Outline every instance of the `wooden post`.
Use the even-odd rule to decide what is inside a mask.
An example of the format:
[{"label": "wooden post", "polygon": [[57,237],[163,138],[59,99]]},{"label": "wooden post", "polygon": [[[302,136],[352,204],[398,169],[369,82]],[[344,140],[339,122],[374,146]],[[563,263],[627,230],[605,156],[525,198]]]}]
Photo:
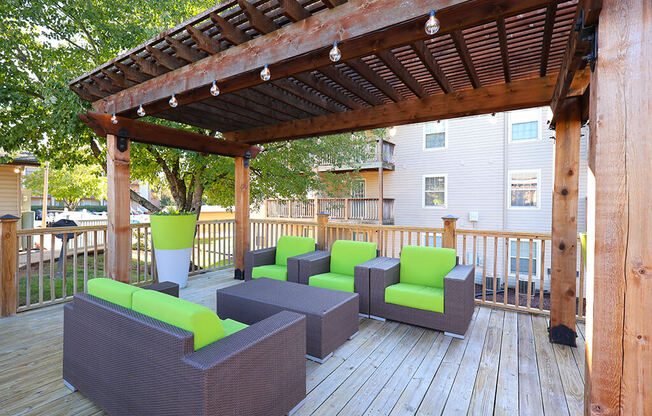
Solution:
[{"label": "wooden post", "polygon": [[129,171],[130,155],[130,144],[128,139],[107,134],[107,230],[106,251],[108,278],[127,283],[131,281],[131,240],[130,217],[130,175]]},{"label": "wooden post", "polygon": [[18,217],[11,215],[5,215],[0,218],[1,225],[0,254],[0,316],[4,317],[14,315],[17,310],[16,264],[17,262],[16,256],[17,252],[17,237],[16,233],[17,227]]},{"label": "wooden post", "polygon": [[590,83],[590,106],[592,169],[595,180],[595,192],[589,193],[589,206],[595,205],[595,217],[588,225],[588,261],[593,272],[593,284],[587,286],[586,355],[587,375],[585,412],[594,415],[652,415],[652,372],[649,367],[652,362],[652,303],[650,299],[652,288],[652,183],[650,178],[652,154],[652,123],[649,87],[652,83],[652,11],[649,2],[637,0],[604,0],[599,18],[597,64]]},{"label": "wooden post", "polygon": [[319,250],[328,250],[326,245],[327,241],[327,230],[326,226],[328,222],[329,214],[324,212],[317,214],[317,242]]},{"label": "wooden post", "polygon": [[44,174],[43,176],[44,180],[43,184],[42,205],[42,220],[41,227],[46,229],[47,223],[47,212],[48,200],[49,190],[48,186],[49,174],[49,161],[44,162]]},{"label": "wooden post", "polygon": [[319,205],[319,198],[315,196],[314,201],[313,212],[315,221],[318,221]]},{"label": "wooden post", "polygon": [[349,200],[350,199],[346,198],[344,200],[344,206],[345,204],[344,211],[344,219],[347,220],[348,220],[350,215],[349,204]]},{"label": "wooden post", "polygon": [[378,186],[379,190],[378,205],[378,218],[381,225],[383,224],[383,214],[384,216],[383,208],[384,195],[383,174],[383,157],[382,153],[383,149],[383,139],[384,138],[380,137],[378,143],[378,159],[380,164],[378,171]]},{"label": "wooden post", "polygon": [[578,98],[566,99],[558,116],[555,128],[556,129],[553,200],[552,211],[551,269],[550,318],[549,338],[551,342],[572,346],[576,346],[575,318],[576,314],[577,224],[580,144],[581,116],[581,106]]},{"label": "wooden post", "polygon": [[241,157],[235,157],[235,240],[235,265],[234,278],[240,280],[244,279],[244,253],[249,250],[250,241],[249,226],[250,179],[249,158]]},{"label": "wooden post", "polygon": [[452,215],[447,215],[442,218],[444,225],[444,231],[442,237],[442,247],[447,248],[451,248],[456,250],[456,244],[457,240],[456,235],[456,222],[459,218]]}]

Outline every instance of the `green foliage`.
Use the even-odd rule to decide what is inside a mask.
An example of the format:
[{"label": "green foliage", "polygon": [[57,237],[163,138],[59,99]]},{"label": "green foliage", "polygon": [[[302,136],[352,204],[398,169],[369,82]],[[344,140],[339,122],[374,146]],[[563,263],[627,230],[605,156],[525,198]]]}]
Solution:
[{"label": "green foliage", "polygon": [[[9,152],[30,151],[42,160],[50,160],[53,168],[83,164],[101,166],[105,164],[105,142],[95,137],[76,115],[89,109],[90,105],[80,100],[68,87],[69,81],[214,4],[208,0],[32,0],[6,0],[0,3],[0,132],[0,147]],[[264,151],[251,162],[251,194],[253,204],[274,197],[292,198],[303,197],[311,190],[320,191],[345,188],[355,173],[342,176],[326,175],[321,180],[315,169],[321,160],[330,160],[333,164],[350,166],[370,156],[368,134],[357,133],[295,141],[290,144],[278,143],[266,145]],[[234,199],[234,159],[133,143],[131,151],[131,178],[147,182],[160,189],[169,189],[173,204],[182,210],[197,210],[202,202],[232,207]],[[219,133],[205,131],[147,117],[146,121],[173,126],[219,137]]]},{"label": "green foliage", "polygon": [[[83,198],[105,199],[107,189],[106,178],[102,176],[102,170],[97,166],[77,165],[71,168],[65,167],[58,169],[50,169],[48,180],[48,189],[51,196],[60,201],[71,210],[75,210]],[[25,186],[36,194],[42,193],[44,181],[44,175],[42,168],[25,178]]]}]

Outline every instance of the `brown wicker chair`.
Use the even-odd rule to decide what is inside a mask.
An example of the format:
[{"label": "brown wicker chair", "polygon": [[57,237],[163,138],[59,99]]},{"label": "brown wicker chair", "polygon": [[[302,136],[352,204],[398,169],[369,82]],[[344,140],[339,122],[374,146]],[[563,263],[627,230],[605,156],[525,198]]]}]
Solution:
[{"label": "brown wicker chair", "polygon": [[370,270],[370,316],[398,321],[429,328],[444,331],[449,335],[463,337],[471,320],[474,309],[474,266],[456,264],[451,271],[444,277],[444,309],[443,313],[394,304],[385,302],[385,292],[387,287],[400,282],[400,260],[395,258],[378,258]]},{"label": "brown wicker chair", "polygon": [[280,415],[289,413],[302,402],[306,395],[305,377],[306,373],[306,320],[304,315],[286,311],[281,312],[195,351],[192,333],[90,295],[78,294],[64,309],[63,379],[67,386],[79,391],[108,413],[118,415]]},{"label": "brown wicker chair", "polygon": [[[254,250],[245,252],[244,265],[244,281],[252,280],[253,269],[262,266],[268,266],[284,268],[286,275],[286,280],[295,283],[299,283],[299,260],[312,254],[317,248],[317,244],[314,243],[314,239],[303,237],[283,236],[284,243],[292,245],[297,242],[292,240],[303,240],[301,244],[306,244],[311,240],[315,248],[308,251],[305,247],[296,249],[295,253],[302,253],[287,258],[287,264],[277,265],[277,247],[272,247],[264,249]],[[278,278],[274,276],[265,274],[259,277]],[[281,240],[279,238],[279,245]]]}]

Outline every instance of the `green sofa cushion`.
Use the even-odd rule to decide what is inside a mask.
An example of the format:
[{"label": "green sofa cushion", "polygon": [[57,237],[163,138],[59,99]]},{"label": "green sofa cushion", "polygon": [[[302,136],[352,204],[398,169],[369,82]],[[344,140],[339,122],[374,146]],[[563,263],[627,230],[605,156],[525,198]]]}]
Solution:
[{"label": "green sofa cushion", "polygon": [[385,291],[385,302],[398,305],[419,309],[437,312],[444,313],[444,290],[440,288],[404,283],[399,283],[387,287]]},{"label": "green sofa cushion", "polygon": [[444,289],[444,277],[456,266],[456,252],[452,249],[432,247],[412,246],[404,246],[401,251],[400,266],[400,282],[439,288]]},{"label": "green sofa cushion", "polygon": [[243,329],[248,327],[248,325],[231,319],[225,319],[221,321],[221,323],[226,335],[227,336],[231,335]]},{"label": "green sofa cushion", "polygon": [[287,258],[310,252],[315,251],[315,239],[307,237],[283,236],[278,239],[276,250],[276,265],[287,265]]},{"label": "green sofa cushion", "polygon": [[344,240],[338,240],[333,243],[331,253],[330,272],[350,276],[354,276],[354,268],[358,265],[377,257],[377,247],[375,243],[363,242]]},{"label": "green sofa cushion", "polygon": [[117,304],[126,308],[132,309],[132,297],[133,293],[143,290],[135,286],[105,278],[95,278],[87,281],[87,293],[107,301]]},{"label": "green sofa cushion", "polygon": [[309,285],[324,288],[354,293],[354,277],[342,274],[334,273],[330,273],[325,273],[311,276],[309,279]]},{"label": "green sofa cushion", "polygon": [[252,268],[252,278],[255,279],[262,277],[272,278],[278,280],[287,281],[287,267],[283,265],[265,265]]},{"label": "green sofa cushion", "polygon": [[141,290],[133,294],[133,310],[161,321],[194,333],[194,348],[197,350],[222,338],[226,335],[220,319],[213,311],[206,307],[162,293],[150,290]]}]

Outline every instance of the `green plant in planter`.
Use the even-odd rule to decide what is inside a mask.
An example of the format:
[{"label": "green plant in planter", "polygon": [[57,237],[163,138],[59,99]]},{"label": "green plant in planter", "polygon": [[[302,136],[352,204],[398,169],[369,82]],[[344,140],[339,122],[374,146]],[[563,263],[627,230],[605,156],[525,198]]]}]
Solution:
[{"label": "green plant in planter", "polygon": [[150,215],[150,222],[152,230],[152,237],[159,281],[168,281],[176,283],[182,288],[186,286],[197,217],[194,212],[182,212],[172,209],[165,212]]}]

